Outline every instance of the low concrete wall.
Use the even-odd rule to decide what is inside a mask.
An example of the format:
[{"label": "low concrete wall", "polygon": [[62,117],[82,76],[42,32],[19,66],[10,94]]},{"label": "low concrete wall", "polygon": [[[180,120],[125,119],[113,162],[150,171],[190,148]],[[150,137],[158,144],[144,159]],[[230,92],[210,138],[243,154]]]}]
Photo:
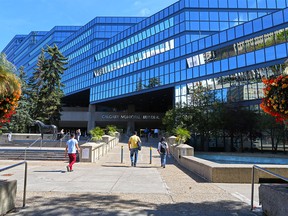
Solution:
[{"label": "low concrete wall", "polygon": [[84,144],[80,146],[81,151],[80,156],[80,162],[95,162],[100,159],[100,157],[104,156],[105,155],[113,148],[119,143],[119,136],[117,133],[116,137],[105,135],[102,137],[102,141],[97,143],[98,142],[89,142]]},{"label": "low concrete wall", "polygon": [[[194,150],[191,146],[184,144],[175,144],[175,138],[177,138],[173,136],[168,138],[168,142],[170,150],[170,152],[180,165],[195,173],[196,173],[205,179],[210,182],[219,183],[251,183],[252,177],[252,169],[253,165],[249,164],[220,164],[206,160],[194,157]],[[271,171],[284,177],[288,178],[288,165],[259,165],[263,168]],[[258,183],[261,178],[269,179],[274,177],[268,174],[256,169],[254,179],[255,177],[255,183]]]},{"label": "low concrete wall", "polygon": [[15,208],[16,195],[17,189],[17,181],[15,180],[0,180],[0,215],[3,215],[12,210]]},{"label": "low concrete wall", "polygon": [[[251,183],[252,175],[252,169],[253,165],[247,164],[220,164],[212,162],[192,156],[184,156],[179,159],[179,163],[183,166],[189,170],[198,174],[207,180],[211,182],[220,183]],[[288,177],[288,165],[261,165],[262,168],[269,170],[284,177]],[[255,170],[255,183],[258,183],[260,178],[266,178],[264,179],[276,178],[268,174],[261,171]]]},{"label": "low concrete wall", "polygon": [[265,184],[261,184],[259,188],[259,201],[262,205],[262,209],[265,214],[269,216],[287,216],[288,212],[288,204],[287,206],[288,200],[288,184],[268,184],[270,185]]}]

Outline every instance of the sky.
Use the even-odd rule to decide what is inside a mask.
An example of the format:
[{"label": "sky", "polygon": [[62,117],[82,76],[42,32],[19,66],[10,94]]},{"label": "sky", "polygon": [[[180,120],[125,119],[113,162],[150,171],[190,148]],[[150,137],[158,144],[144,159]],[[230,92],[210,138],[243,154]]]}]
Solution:
[{"label": "sky", "polygon": [[32,31],[49,31],[55,26],[83,26],[93,19],[98,16],[146,16],[148,17],[178,1],[179,0],[0,0],[0,24],[1,28],[0,35],[0,52],[4,49],[16,34],[28,34]]}]

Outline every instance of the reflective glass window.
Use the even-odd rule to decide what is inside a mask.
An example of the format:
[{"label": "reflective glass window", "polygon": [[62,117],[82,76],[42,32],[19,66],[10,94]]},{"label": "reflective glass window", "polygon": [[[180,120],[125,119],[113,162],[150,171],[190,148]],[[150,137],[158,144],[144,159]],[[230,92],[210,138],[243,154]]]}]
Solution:
[{"label": "reflective glass window", "polygon": [[248,8],[256,8],[257,6],[257,0],[247,0]]},{"label": "reflective glass window", "polygon": [[200,69],[200,76],[205,76],[206,74],[206,69],[205,65],[201,65],[199,69]]},{"label": "reflective glass window", "polygon": [[216,61],[215,63],[214,61],[214,68],[213,66],[214,72],[215,73],[216,73],[220,72],[221,68],[220,69],[221,65],[220,67],[220,61]]},{"label": "reflective glass window", "polygon": [[233,57],[229,58],[229,68],[232,69],[238,68],[237,67],[237,62],[236,57]]},{"label": "reflective glass window", "polygon": [[228,59],[224,59],[222,60],[221,61],[221,70],[224,71],[228,70],[229,69],[228,64],[229,66]]},{"label": "reflective glass window", "polygon": [[222,21],[229,21],[228,14],[227,12],[219,12],[219,20]]},{"label": "reflective glass window", "polygon": [[213,31],[219,31],[219,22],[210,22],[210,30]]},{"label": "reflective glass window", "polygon": [[220,26],[220,30],[224,30],[229,28],[229,23],[227,22],[219,22]]},{"label": "reflective glass window", "polygon": [[187,78],[186,70],[181,70],[181,81],[188,79]]},{"label": "reflective glass window", "polygon": [[272,16],[270,15],[268,15],[262,18],[263,22],[263,26],[265,26],[265,28],[272,27],[273,25],[272,20]]},{"label": "reflective glass window", "polygon": [[247,8],[247,0],[238,0],[238,7],[241,8]]},{"label": "reflective glass window", "polygon": [[237,0],[228,0],[229,9],[230,8],[237,8]]},{"label": "reflective glass window", "polygon": [[254,31],[255,32],[262,30],[262,19],[257,19],[253,21],[253,25]]},{"label": "reflective glass window", "polygon": [[248,13],[246,12],[239,12],[239,20],[240,22],[244,22],[248,21]]},{"label": "reflective glass window", "polygon": [[233,27],[232,29],[228,29],[227,33],[228,35],[228,40],[231,40],[235,38],[235,34],[234,30],[235,30]]},{"label": "reflective glass window", "polygon": [[246,55],[246,59],[247,65],[251,65],[255,64],[255,55],[254,57],[255,53],[253,52],[248,53]]},{"label": "reflective glass window", "polygon": [[218,1],[213,0],[209,0],[209,7],[212,8],[218,8]]},{"label": "reflective glass window", "polygon": [[228,41],[227,40],[227,38],[226,31],[222,32],[220,32],[220,43]]},{"label": "reflective glass window", "polygon": [[199,67],[194,67],[193,70],[193,76],[194,78],[199,77]]},{"label": "reflective glass window", "polygon": [[[263,1],[258,1],[258,8],[265,8],[265,10],[267,6],[266,3],[267,0],[263,0],[265,1],[261,0]],[[268,0],[269,1],[271,0]]]},{"label": "reflective glass window", "polygon": [[276,45],[277,44],[282,43],[286,41],[286,39],[288,31],[285,31],[285,29],[282,29],[277,32],[275,32]]},{"label": "reflective glass window", "polygon": [[218,21],[219,20],[218,15],[220,13],[216,12],[209,12],[210,20],[211,21]]},{"label": "reflective glass window", "polygon": [[287,51],[286,44],[281,44],[276,46],[275,45],[276,50],[276,54],[277,58],[282,58],[287,57]]},{"label": "reflective glass window", "polygon": [[248,13],[249,19],[250,20],[252,20],[257,18],[257,12],[250,12]]},{"label": "reflective glass window", "polygon": [[253,31],[252,23],[245,23],[244,26],[244,31],[246,35],[249,34],[251,34]]},{"label": "reflective glass window", "polygon": [[[277,4],[277,8],[283,8],[287,7],[285,1],[285,0],[276,0]],[[286,2],[287,2],[288,1],[286,1]]]},{"label": "reflective glass window", "polygon": [[196,41],[192,43],[193,47],[193,51],[196,52],[194,51],[198,51],[198,41]]},{"label": "reflective glass window", "polygon": [[205,20],[209,20],[209,16],[208,12],[200,12],[200,20],[203,20],[201,21]]},{"label": "reflective glass window", "polygon": [[276,1],[274,0],[275,1],[271,0],[273,1],[269,0],[267,2],[268,9],[269,8],[276,8]]},{"label": "reflective glass window", "polygon": [[213,45],[215,45],[219,44],[219,35],[218,34],[214,34],[213,36],[212,34],[212,39]]},{"label": "reflective glass window", "polygon": [[284,18],[285,22],[288,22],[288,8],[284,10]]},{"label": "reflective glass window", "polygon": [[192,22],[194,21],[190,22],[190,29],[195,30],[199,30],[200,29],[199,24],[199,22]]},{"label": "reflective glass window", "polygon": [[256,63],[260,63],[265,62],[265,58],[264,51],[263,49],[261,50],[257,50],[255,53],[256,59]]},{"label": "reflective glass window", "polygon": [[209,22],[200,22],[200,30],[203,31],[209,31]]},{"label": "reflective glass window", "polygon": [[206,48],[211,46],[212,45],[212,41],[210,40],[213,38],[209,37],[206,37],[205,40],[205,46]]},{"label": "reflective glass window", "polygon": [[219,1],[219,7],[222,8],[227,8],[228,7],[228,3],[227,0],[223,0]]},{"label": "reflective glass window", "polygon": [[213,64],[212,63],[208,63],[207,65],[206,63],[206,67],[207,75],[212,74],[213,74],[213,66],[212,68]]},{"label": "reflective glass window", "polygon": [[237,61],[239,69],[241,67],[247,66],[246,65],[246,63],[245,54],[241,54],[243,55],[238,55],[237,57]]},{"label": "reflective glass window", "polygon": [[236,26],[235,29],[236,33],[236,37],[240,37],[244,35],[244,30],[243,25],[239,25],[241,26]]},{"label": "reflective glass window", "polygon": [[283,23],[283,15],[282,11],[279,11],[273,14],[273,24],[276,25]]},{"label": "reflective glass window", "polygon": [[201,8],[202,7],[206,7],[207,9],[208,5],[208,0],[200,0],[199,4]]},{"label": "reflective glass window", "polygon": [[190,12],[190,20],[199,20],[199,12],[197,11],[194,11]]}]

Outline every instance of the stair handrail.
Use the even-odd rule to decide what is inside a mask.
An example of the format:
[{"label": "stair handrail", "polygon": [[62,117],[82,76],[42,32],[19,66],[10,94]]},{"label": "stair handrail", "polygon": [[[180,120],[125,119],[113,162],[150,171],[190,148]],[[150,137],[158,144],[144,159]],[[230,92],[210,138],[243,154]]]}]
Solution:
[{"label": "stair handrail", "polygon": [[27,178],[27,167],[28,165],[26,160],[23,161],[16,164],[11,165],[3,168],[0,168],[0,172],[13,168],[20,165],[25,164],[24,177],[24,183],[23,198],[23,207],[25,207],[26,203],[26,194]]},{"label": "stair handrail", "polygon": [[25,149],[24,160],[26,160],[26,153],[27,149],[33,146],[38,140],[43,139],[40,137],[37,139],[27,147]]},{"label": "stair handrail", "polygon": [[287,182],[288,182],[288,178],[286,178],[280,175],[270,171],[266,169],[260,167],[256,165],[253,165],[252,170],[252,178],[251,182],[252,186],[251,197],[251,211],[253,210],[253,206],[254,192],[254,179],[255,169],[257,169],[271,175],[283,180]]}]

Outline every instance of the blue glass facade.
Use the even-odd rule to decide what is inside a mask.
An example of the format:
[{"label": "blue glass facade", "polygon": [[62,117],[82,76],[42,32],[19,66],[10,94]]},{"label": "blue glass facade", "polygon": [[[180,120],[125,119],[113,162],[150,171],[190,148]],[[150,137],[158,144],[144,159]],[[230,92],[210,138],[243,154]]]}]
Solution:
[{"label": "blue glass facade", "polygon": [[[288,0],[181,0],[172,5],[147,18],[139,17],[97,17],[82,27],[56,27],[48,32],[38,32],[36,38],[33,32],[26,36],[16,36],[3,51],[17,67],[24,65],[27,71],[32,73],[42,47],[56,43],[61,51],[69,60],[68,69],[61,79],[65,85],[64,90],[67,105],[75,97],[84,99],[89,106],[88,128],[103,121],[113,120],[118,121],[117,117],[111,116],[100,119],[96,112],[121,112],[134,114],[138,112],[155,113],[164,113],[169,106],[158,105],[163,109],[154,108],[164,95],[169,94],[173,104],[190,102],[189,91],[199,82],[216,92],[217,97],[224,102],[236,102],[257,107],[263,95],[261,77],[281,72],[283,62],[288,58]],[[127,128],[137,128],[137,122],[144,120],[130,118],[133,124],[128,123]],[[75,106],[74,102],[69,106]],[[159,120],[156,126],[160,126]],[[142,104],[138,100],[143,100]]]}]

